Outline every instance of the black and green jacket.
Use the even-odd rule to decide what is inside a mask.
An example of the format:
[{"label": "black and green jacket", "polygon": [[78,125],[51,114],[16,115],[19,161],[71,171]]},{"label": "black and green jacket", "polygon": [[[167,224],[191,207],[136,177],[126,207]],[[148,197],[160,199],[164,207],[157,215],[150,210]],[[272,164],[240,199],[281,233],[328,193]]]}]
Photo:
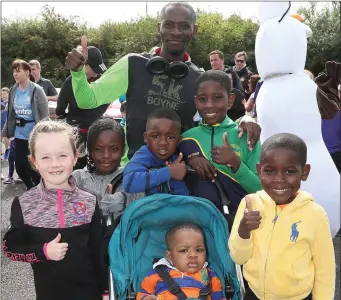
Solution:
[{"label": "black and green jacket", "polygon": [[[238,126],[230,119],[227,116],[222,123],[212,126],[201,123],[198,127],[193,128],[183,133],[181,142],[179,146],[180,150],[183,154],[186,161],[193,155],[197,155],[208,159],[218,171],[218,178],[221,183],[228,198],[231,202],[230,211],[234,215],[242,198],[249,193],[253,193],[262,189],[256,169],[256,165],[260,159],[260,142],[256,144],[252,151],[248,151],[247,136],[245,133],[239,140],[238,135]],[[211,150],[213,146],[223,146],[223,132],[227,132],[228,141],[234,151],[241,158],[241,166],[235,174],[230,167],[224,165],[220,165],[213,162],[211,156]],[[221,208],[220,197],[216,188],[209,180],[203,181],[197,178],[187,183],[192,195],[209,199],[219,208]]]},{"label": "black and green jacket", "polygon": [[194,101],[194,96],[196,80],[203,71],[198,68],[195,64],[191,63],[189,55],[186,52],[184,59],[189,67],[189,73],[185,78],[179,79],[174,79],[165,74],[161,75],[154,75],[149,72],[146,67],[146,63],[154,56],[159,54],[160,48],[153,54],[129,54],[123,57],[108,69],[101,77],[101,78],[90,84],[87,81],[84,68],[79,72],[71,72],[72,78],[72,87],[78,107],[84,109],[95,108],[112,102],[123,94],[126,94],[127,104],[126,136],[129,149],[128,158],[130,159],[133,155],[144,143],[143,134],[145,130],[147,117],[153,109],[163,107],[174,109],[179,113],[182,123],[183,131],[190,129],[193,125],[193,118],[196,112]]}]

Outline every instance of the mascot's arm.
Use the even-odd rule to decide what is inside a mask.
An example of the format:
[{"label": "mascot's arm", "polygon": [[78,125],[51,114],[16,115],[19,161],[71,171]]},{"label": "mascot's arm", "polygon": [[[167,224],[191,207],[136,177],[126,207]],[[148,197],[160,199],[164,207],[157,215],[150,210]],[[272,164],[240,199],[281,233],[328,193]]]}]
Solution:
[{"label": "mascot's arm", "polygon": [[317,77],[315,81],[318,86],[317,93],[317,99],[318,105],[322,119],[331,119],[335,118],[337,114],[340,109],[340,100],[338,96],[338,85],[341,84],[341,63],[333,62],[326,62],[326,73],[322,73]]}]

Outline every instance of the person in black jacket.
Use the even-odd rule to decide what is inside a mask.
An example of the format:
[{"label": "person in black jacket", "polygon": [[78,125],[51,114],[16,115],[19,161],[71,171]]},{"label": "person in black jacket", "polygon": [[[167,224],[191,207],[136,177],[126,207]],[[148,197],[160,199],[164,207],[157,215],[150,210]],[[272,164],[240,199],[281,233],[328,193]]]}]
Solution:
[{"label": "person in black jacket", "polygon": [[[127,107],[126,132],[128,148],[128,158],[131,158],[134,154],[144,143],[143,136],[147,117],[155,108],[170,108],[176,110],[180,115],[183,132],[193,127],[193,118],[196,112],[194,101],[194,91],[196,80],[203,71],[193,64],[189,55],[186,51],[193,36],[197,33],[196,14],[192,6],[185,2],[170,2],[161,9],[158,29],[161,41],[161,47],[150,53],[139,54],[135,53],[130,53],[120,59],[109,68],[97,82],[91,84],[87,84],[84,66],[88,58],[87,43],[86,35],[81,38],[82,51],[73,48],[67,55],[65,65],[71,71],[73,88],[78,105],[83,108],[94,108],[104,104],[110,103],[121,95],[126,94]],[[260,126],[248,117],[239,123],[240,137],[244,131],[248,130],[248,138],[250,145],[255,145],[259,138]]]},{"label": "person in black jacket", "polygon": [[236,72],[229,69],[229,71],[225,71],[229,77],[231,81],[231,88],[232,86],[231,94],[235,95],[234,101],[231,107],[227,112],[227,116],[232,120],[235,121],[241,118],[245,115],[245,109],[243,103],[245,99],[244,94],[244,92],[234,86],[234,82],[236,82],[236,78],[238,78],[238,76]]},{"label": "person in black jacket", "polygon": [[244,89],[245,97],[247,101],[248,99],[250,94],[249,93],[249,86],[248,88],[249,82],[249,77],[253,75],[251,71],[248,69],[246,64],[247,58],[247,53],[244,51],[240,52],[238,52],[235,56],[235,66],[233,67],[233,71],[235,71],[239,77],[241,82]]},{"label": "person in black jacket", "polygon": [[[56,110],[57,119],[66,118],[67,123],[73,126],[77,126],[79,129],[79,134],[80,138],[79,145],[85,145],[86,143],[88,130],[91,124],[102,116],[108,108],[109,104],[102,105],[96,108],[90,109],[82,109],[78,107],[72,88],[72,78],[70,75],[62,85],[59,95]],[[85,70],[88,82],[96,81],[99,77],[106,69],[102,59],[102,55],[99,49],[90,45],[88,48],[88,61]],[[74,169],[83,169],[86,165],[86,157],[80,157]],[[67,108],[69,112],[65,112]]]},{"label": "person in black jacket", "polygon": [[[212,70],[219,70],[223,71],[228,74],[235,73],[232,77],[232,82],[233,88],[237,89],[242,93],[242,97],[244,97],[244,89],[242,84],[238,76],[229,66],[225,65],[224,64],[224,54],[219,50],[214,50],[209,54],[209,58]],[[239,92],[238,95],[239,97]]]},{"label": "person in black jacket", "polygon": [[71,175],[73,166],[77,159],[76,140],[77,136],[74,128],[67,124],[59,121],[43,120],[35,126],[30,136],[29,147],[32,162],[41,175],[42,180],[39,185],[31,189],[20,196],[15,198],[12,204],[10,220],[11,224],[3,239],[3,248],[5,256],[14,261],[28,262],[32,265],[37,300],[94,300],[107,299],[108,279],[105,270],[105,263],[103,237],[104,227],[96,196],[87,191],[77,188],[75,179]]}]

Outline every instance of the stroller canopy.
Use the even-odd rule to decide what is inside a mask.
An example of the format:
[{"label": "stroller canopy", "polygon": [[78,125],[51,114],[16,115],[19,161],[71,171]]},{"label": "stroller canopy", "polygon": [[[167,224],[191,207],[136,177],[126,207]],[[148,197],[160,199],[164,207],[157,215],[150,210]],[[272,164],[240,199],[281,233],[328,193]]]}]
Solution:
[{"label": "stroller canopy", "polygon": [[234,263],[229,255],[228,242],[229,234],[226,220],[215,206],[208,200],[196,197],[162,194],[156,194],[138,200],[128,206],[112,236],[109,245],[109,253],[110,267],[113,277],[115,293],[119,300],[125,299],[129,284],[132,284],[133,292],[138,292],[144,276],[152,269],[154,258],[161,258],[165,256],[166,249],[165,238],[166,232],[172,227],[180,223],[193,223],[199,226],[204,230],[208,253],[207,258],[209,265],[218,275],[224,288],[225,278],[232,280],[235,291],[233,300],[239,300],[239,286]]}]

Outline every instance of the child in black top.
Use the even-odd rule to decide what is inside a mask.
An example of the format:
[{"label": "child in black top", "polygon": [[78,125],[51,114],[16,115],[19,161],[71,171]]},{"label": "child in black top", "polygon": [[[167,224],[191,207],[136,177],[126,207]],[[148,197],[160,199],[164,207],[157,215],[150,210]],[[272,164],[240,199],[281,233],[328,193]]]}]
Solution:
[{"label": "child in black top", "polygon": [[10,220],[12,225],[4,237],[3,249],[6,256],[15,261],[31,262],[33,271],[37,300],[74,300],[78,299],[87,300],[109,299],[105,293],[107,289],[107,282],[106,273],[102,267],[101,246],[103,236],[102,219],[95,195],[80,189],[76,187],[75,180],[71,175],[72,169],[78,158],[76,147],[76,132],[70,125],[56,121],[46,120],[38,123],[30,134],[29,147],[32,162],[41,175],[42,180],[38,186],[15,198],[12,204]]}]

